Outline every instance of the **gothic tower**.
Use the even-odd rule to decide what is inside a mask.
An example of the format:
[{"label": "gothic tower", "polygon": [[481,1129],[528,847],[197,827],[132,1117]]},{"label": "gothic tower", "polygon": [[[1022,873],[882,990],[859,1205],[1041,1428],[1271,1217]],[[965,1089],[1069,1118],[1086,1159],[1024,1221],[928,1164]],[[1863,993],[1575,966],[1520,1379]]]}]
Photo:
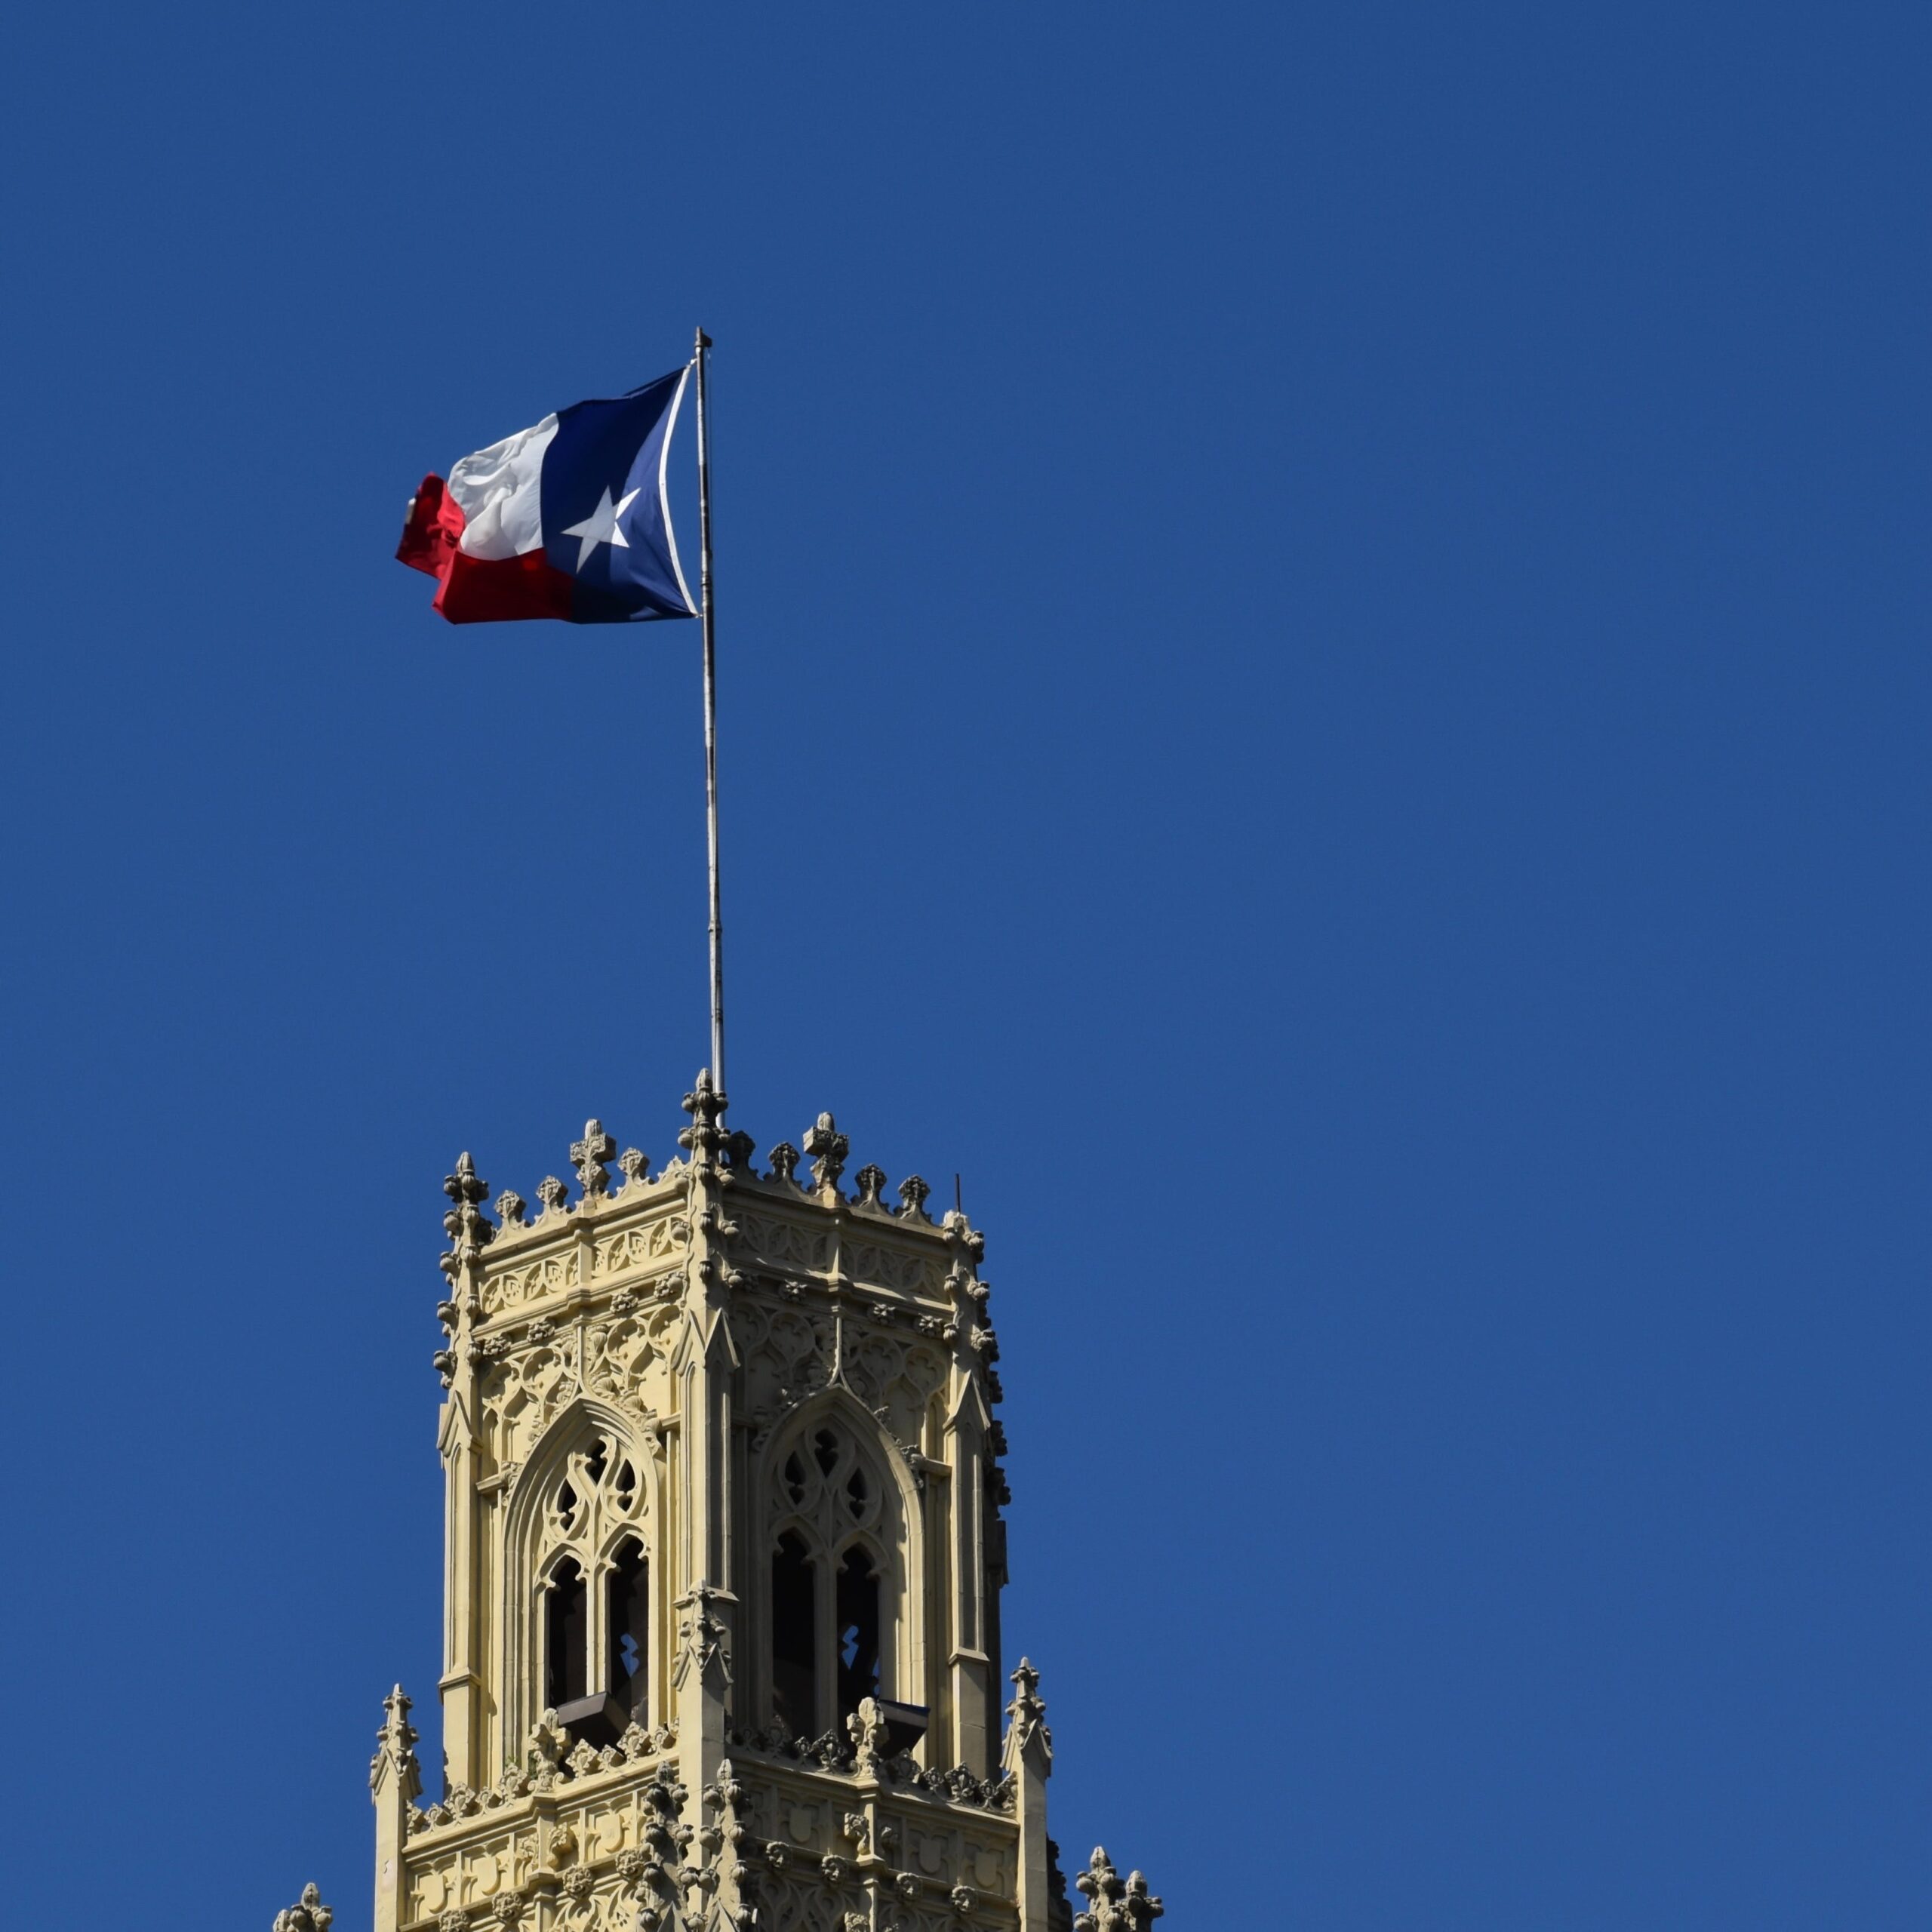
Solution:
[{"label": "gothic tower", "polygon": [[[512,1192],[494,1204],[466,1154],[449,1178],[439,1438],[446,1494],[442,1794],[425,1807],[409,1699],[392,1692],[370,1775],[377,1815],[375,1932],[1146,1932],[1161,1904],[1098,1851],[1075,1880],[1087,1908],[1075,1919],[1045,1829],[1051,1746],[1035,1672],[1024,1660],[1004,1677],[999,1601],[1005,1574],[1000,1389],[980,1235],[958,1211],[930,1217],[926,1183],[861,1167],[846,1193],[847,1139],[822,1115],[798,1149],[780,1143],[758,1172],[750,1137],[724,1128],[724,1097],[700,1075],[676,1158],[659,1175],[592,1121],[570,1151],[579,1187],[545,1179],[535,1214]],[[279,1932],[324,1932],[331,1915],[310,1887]]]}]

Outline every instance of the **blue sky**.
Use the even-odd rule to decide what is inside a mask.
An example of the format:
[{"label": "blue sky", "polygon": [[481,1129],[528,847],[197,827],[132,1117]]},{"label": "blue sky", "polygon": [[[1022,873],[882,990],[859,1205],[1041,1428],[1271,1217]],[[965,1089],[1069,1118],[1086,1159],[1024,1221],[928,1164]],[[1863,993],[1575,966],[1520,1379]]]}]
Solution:
[{"label": "blue sky", "polygon": [[1927,1411],[1927,15],[1910,8],[39,8],[12,22],[0,114],[8,255],[5,757],[11,904],[0,1069],[11,1340],[0,1669],[12,1734],[9,1915],[260,1927],[313,1877],[351,1932],[369,1911],[368,1749],[392,1679],[430,1705],[438,1668],[438,1184],[458,1149],[528,1194],[593,1113],[663,1161],[705,1043],[702,780],[696,627],[447,629],[390,552],[417,478],[561,405],[675,367],[700,320],[712,333],[733,1118],[768,1146],[832,1108],[861,1161],[961,1185],[989,1238],[1015,1496],[1008,1636],[1040,1666],[1056,1737],[1055,1835],[1146,1869],[1177,1927],[1255,1921],[1345,1932],[1923,1927],[1929,1920]]}]

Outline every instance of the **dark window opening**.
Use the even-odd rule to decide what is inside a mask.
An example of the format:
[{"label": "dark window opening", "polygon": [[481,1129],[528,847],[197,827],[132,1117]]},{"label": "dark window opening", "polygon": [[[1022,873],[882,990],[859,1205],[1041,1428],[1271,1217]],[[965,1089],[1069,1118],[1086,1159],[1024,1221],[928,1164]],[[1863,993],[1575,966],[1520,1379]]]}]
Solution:
[{"label": "dark window opening", "polygon": [[841,1719],[856,1712],[861,1699],[877,1694],[879,1688],[881,1613],[879,1581],[864,1550],[857,1547],[848,1551],[836,1577],[836,1623],[838,1633],[838,1715]]},{"label": "dark window opening", "polygon": [[607,1633],[610,1653],[608,1687],[628,1716],[641,1726],[648,1726],[648,1565],[643,1546],[634,1540],[625,1542],[607,1579]]},{"label": "dark window opening", "polygon": [[829,1478],[838,1459],[839,1447],[836,1436],[829,1430],[820,1430],[814,1438],[814,1454],[822,1473]]},{"label": "dark window opening", "polygon": [[566,1480],[559,1491],[557,1504],[559,1519],[563,1527],[567,1531],[574,1528],[579,1500],[572,1486]]},{"label": "dark window opening", "polygon": [[812,1736],[817,1723],[817,1650],[814,1567],[801,1540],[789,1534],[780,1540],[772,1563],[772,1651],[774,1697],[777,1721],[794,1736]]},{"label": "dark window opening", "polygon": [[601,1482],[607,1463],[609,1444],[600,1438],[585,1463],[586,1472],[593,1483]]},{"label": "dark window opening", "polygon": [[566,1559],[555,1572],[546,1593],[544,1694],[546,1707],[556,1709],[585,1696],[586,1675],[587,1593],[583,1571],[574,1559]]},{"label": "dark window opening", "polygon": [[863,1520],[868,1500],[868,1491],[862,1471],[855,1466],[851,1473],[846,1486],[848,1508],[855,1521]]},{"label": "dark window opening", "polygon": [[636,1478],[632,1464],[626,1459],[620,1464],[614,1481],[614,1490],[620,1506],[628,1511],[633,1500],[636,1487]]},{"label": "dark window opening", "polygon": [[786,1491],[794,1506],[802,1506],[805,1498],[807,1487],[805,1471],[798,1456],[795,1451],[788,1457],[783,1469],[783,1480]]}]

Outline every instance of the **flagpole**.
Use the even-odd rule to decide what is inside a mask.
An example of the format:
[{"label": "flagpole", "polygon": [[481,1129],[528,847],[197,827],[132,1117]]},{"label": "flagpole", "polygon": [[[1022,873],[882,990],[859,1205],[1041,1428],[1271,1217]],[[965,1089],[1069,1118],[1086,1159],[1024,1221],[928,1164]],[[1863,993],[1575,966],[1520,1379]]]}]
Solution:
[{"label": "flagpole", "polygon": [[723,1011],[723,984],[715,717],[715,623],[713,604],[708,395],[708,352],[712,343],[700,327],[696,331],[697,451],[700,489],[700,589],[708,836],[711,1048],[711,1072],[714,1090],[721,1096],[726,1091]]}]

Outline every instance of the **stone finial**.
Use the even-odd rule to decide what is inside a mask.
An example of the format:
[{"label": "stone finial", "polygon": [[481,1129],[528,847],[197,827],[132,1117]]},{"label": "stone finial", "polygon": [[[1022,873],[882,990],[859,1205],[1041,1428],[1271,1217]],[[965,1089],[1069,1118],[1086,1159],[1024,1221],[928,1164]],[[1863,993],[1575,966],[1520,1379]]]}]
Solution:
[{"label": "stone finial", "polygon": [[849,1149],[848,1137],[837,1131],[833,1115],[829,1112],[822,1112],[804,1137],[804,1152],[813,1158],[813,1183],[815,1191],[835,1197],[838,1196],[838,1180],[844,1170]]},{"label": "stone finial", "polygon": [[651,1163],[650,1158],[638,1149],[626,1148],[617,1158],[617,1165],[624,1178],[626,1192],[641,1186],[646,1182]]},{"label": "stone finial", "polygon": [[897,1192],[902,1203],[900,1217],[930,1225],[930,1218],[925,1212],[924,1204],[931,1193],[930,1186],[921,1177],[913,1174],[901,1183]]},{"label": "stone finial", "polygon": [[1024,1656],[1009,1680],[1016,1686],[1016,1695],[1006,1709],[1017,1732],[1022,1734],[1021,1741],[1035,1728],[1041,1730],[1051,1749],[1051,1733],[1044,1724],[1046,1704],[1038,1695],[1039,1672]]},{"label": "stone finial", "polygon": [[570,1146],[570,1156],[582,1190],[583,1204],[588,1205],[608,1192],[610,1174],[606,1163],[614,1158],[617,1150],[614,1139],[604,1131],[601,1121],[594,1118],[586,1121],[582,1138]]},{"label": "stone finial", "polygon": [[983,1257],[986,1241],[983,1233],[974,1229],[962,1211],[956,1210],[946,1211],[940,1225],[946,1234],[962,1247],[968,1260],[975,1266]]},{"label": "stone finial", "polygon": [[466,1150],[459,1155],[454,1172],[443,1182],[443,1191],[459,1208],[466,1203],[472,1206],[480,1203],[487,1195],[487,1185],[477,1174],[472,1156]]},{"label": "stone finial", "polygon": [[768,1157],[773,1179],[786,1185],[795,1186],[794,1173],[800,1156],[798,1149],[788,1142],[782,1141],[770,1150]]},{"label": "stone finial", "polygon": [[709,1069],[701,1069],[695,1078],[694,1090],[684,1097],[682,1109],[692,1116],[691,1124],[680,1132],[678,1144],[692,1154],[695,1165],[703,1168],[714,1166],[724,1137],[721,1122],[728,1103],[725,1094],[715,1088]]},{"label": "stone finial", "polygon": [[753,1161],[756,1150],[755,1140],[749,1133],[741,1130],[733,1131],[725,1137],[721,1149],[725,1164],[734,1171],[756,1175]]},{"label": "stone finial", "polygon": [[298,1904],[277,1912],[273,1921],[273,1932],[326,1932],[333,1919],[333,1910],[321,1902],[318,1886],[312,1882],[304,1887]]},{"label": "stone finial", "polygon": [[1164,1912],[1161,1900],[1150,1895],[1144,1875],[1135,1870],[1123,1881],[1103,1847],[1095,1847],[1088,1869],[1075,1877],[1075,1887],[1089,1900],[1089,1909],[1078,1915],[1073,1921],[1074,1932],[1141,1932]]},{"label": "stone finial", "polygon": [[1016,1687],[1015,1697],[1005,1709],[1008,1721],[1001,1756],[1004,1773],[1008,1779],[1026,1770],[1041,1779],[1051,1775],[1053,1755],[1051,1731],[1044,1722],[1045,1704],[1038,1695],[1039,1674],[1024,1657],[1010,1679]]},{"label": "stone finial", "polygon": [[460,1263],[489,1241],[495,1232],[478,1205],[488,1195],[487,1185],[476,1173],[471,1155],[466,1151],[460,1155],[454,1172],[443,1180],[443,1190],[453,1204],[443,1217],[443,1227],[452,1244],[451,1254],[444,1258],[444,1272],[453,1276]]},{"label": "stone finial", "polygon": [[520,1227],[527,1225],[527,1204],[524,1198],[512,1189],[506,1189],[497,1197],[494,1205],[504,1228]]},{"label": "stone finial", "polygon": [[377,1734],[378,1749],[370,1763],[370,1783],[374,1791],[386,1765],[393,1767],[406,1795],[413,1798],[420,1789],[420,1767],[414,1749],[419,1735],[408,1718],[413,1703],[398,1683],[383,1700],[384,1720]]},{"label": "stone finial", "polygon": [[888,1177],[884,1171],[875,1164],[869,1164],[861,1168],[855,1178],[857,1190],[857,1204],[884,1212],[880,1196],[888,1182]]},{"label": "stone finial", "polygon": [[846,1718],[846,1727],[854,1744],[855,1768],[861,1774],[876,1772],[881,1764],[891,1756],[890,1733],[877,1700],[870,1696],[860,1700],[857,1711]]},{"label": "stone finial", "polygon": [[536,1189],[542,1209],[541,1219],[559,1214],[564,1211],[568,1193],[567,1185],[559,1178],[553,1175],[546,1177]]},{"label": "stone finial", "polygon": [[555,1709],[546,1709],[529,1732],[528,1746],[529,1767],[535,1787],[542,1791],[552,1788],[558,1776],[571,1740],[558,1722]]},{"label": "stone finial", "polygon": [[377,1734],[379,1742],[398,1759],[412,1751],[419,1735],[408,1718],[414,1702],[405,1694],[398,1682],[382,1702],[386,1720]]}]

